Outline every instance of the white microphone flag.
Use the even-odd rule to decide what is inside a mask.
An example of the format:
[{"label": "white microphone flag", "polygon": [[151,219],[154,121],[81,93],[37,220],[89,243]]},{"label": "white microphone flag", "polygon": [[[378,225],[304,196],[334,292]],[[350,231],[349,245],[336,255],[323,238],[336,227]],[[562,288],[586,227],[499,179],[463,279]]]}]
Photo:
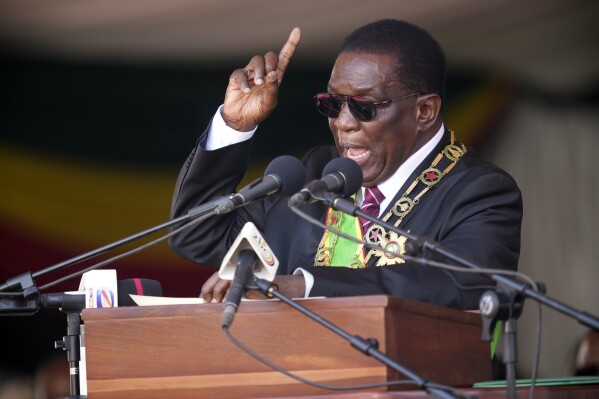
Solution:
[{"label": "white microphone flag", "polygon": [[116,270],[92,270],[83,274],[78,291],[85,294],[86,304],[86,308],[103,308],[118,307],[118,302],[117,279]]},{"label": "white microphone flag", "polygon": [[238,259],[240,252],[246,249],[252,249],[256,254],[260,264],[254,269],[254,275],[259,278],[269,281],[274,281],[279,264],[278,260],[255,225],[251,222],[247,222],[242,229],[224,258],[219,271],[219,277],[224,280],[233,280]]}]

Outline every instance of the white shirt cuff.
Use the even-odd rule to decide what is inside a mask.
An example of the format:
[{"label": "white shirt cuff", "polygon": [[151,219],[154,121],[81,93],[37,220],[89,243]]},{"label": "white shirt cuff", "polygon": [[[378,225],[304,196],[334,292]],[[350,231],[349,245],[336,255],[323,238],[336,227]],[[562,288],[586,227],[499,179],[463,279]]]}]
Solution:
[{"label": "white shirt cuff", "polygon": [[304,294],[304,298],[310,297],[309,296],[314,284],[314,276],[309,272],[302,268],[298,268],[294,270],[293,275],[303,275],[305,282],[306,289]]},{"label": "white shirt cuff", "polygon": [[214,116],[208,131],[205,147],[204,149],[210,151],[222,148],[248,140],[253,137],[257,127],[251,131],[247,132],[240,132],[231,128],[232,127],[227,126],[222,116],[221,111],[223,105],[221,105]]}]

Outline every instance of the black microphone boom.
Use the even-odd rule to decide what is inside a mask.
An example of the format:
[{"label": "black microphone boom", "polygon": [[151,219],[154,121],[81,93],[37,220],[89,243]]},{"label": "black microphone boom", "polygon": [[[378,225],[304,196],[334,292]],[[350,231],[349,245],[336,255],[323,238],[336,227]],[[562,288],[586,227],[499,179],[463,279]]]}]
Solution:
[{"label": "black microphone boom", "polygon": [[41,306],[44,308],[56,308],[68,310],[75,309],[84,309],[86,301],[85,298],[85,294],[51,293],[53,294],[41,294],[40,298]]},{"label": "black microphone boom", "polygon": [[[11,306],[18,315],[22,310],[27,314],[35,313],[36,302],[29,300],[39,295],[39,290],[35,284],[35,279],[84,261],[152,234],[160,230],[184,223],[194,219],[204,218],[229,212],[239,206],[267,195],[277,192],[283,195],[290,195],[300,189],[305,180],[305,173],[303,165],[299,160],[290,156],[281,156],[271,162],[265,172],[266,176],[242,189],[240,193],[219,198],[193,208],[185,214],[153,227],[56,264],[39,271],[25,273],[0,284],[0,297],[4,291],[15,290],[24,291],[26,301],[17,303],[11,299],[0,304],[0,314],[8,312]],[[72,275],[48,284],[40,288],[47,288],[67,278],[76,277]],[[278,180],[277,187],[273,186],[273,180]]]},{"label": "black microphone boom", "polygon": [[355,193],[361,186],[363,178],[361,169],[357,163],[350,158],[335,158],[326,165],[323,171],[321,179],[310,181],[302,190],[291,197],[288,202],[289,206],[300,206],[318,199],[326,192],[332,193],[336,193],[343,196],[348,196]]},{"label": "black microphone boom", "polygon": [[234,278],[228,291],[221,320],[221,324],[223,328],[228,327],[232,324],[234,317],[242,297],[245,293],[248,286],[252,280],[255,265],[257,265],[258,258],[254,251],[249,249],[240,251],[238,258]]},{"label": "black microphone boom", "polygon": [[[366,213],[349,201],[337,196],[331,195],[327,195],[323,201],[336,210],[371,221],[390,231],[393,231],[400,235],[405,236],[408,240],[406,244],[406,252],[412,256],[422,253],[427,252],[442,256],[451,261],[468,269],[477,270],[483,272],[487,267],[471,261],[447,248],[434,240],[412,234],[409,232],[385,222],[380,219]],[[526,284],[509,277],[494,273],[491,273],[489,277],[504,288],[509,289],[526,297],[534,299],[538,302],[566,315],[571,317],[580,323],[593,329],[599,332],[599,318],[591,314],[576,309],[564,303],[558,301],[546,295],[542,292],[537,291]]]}]

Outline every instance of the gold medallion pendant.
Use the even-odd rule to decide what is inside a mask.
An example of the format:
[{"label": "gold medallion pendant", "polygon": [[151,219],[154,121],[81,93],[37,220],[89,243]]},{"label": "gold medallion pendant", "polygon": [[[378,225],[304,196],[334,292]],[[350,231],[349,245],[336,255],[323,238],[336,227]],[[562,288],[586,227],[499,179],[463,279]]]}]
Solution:
[{"label": "gold medallion pendant", "polygon": [[405,255],[406,251],[405,245],[408,239],[404,236],[400,236],[395,232],[391,231],[384,235],[378,235],[378,244],[384,250],[377,249],[371,250],[372,255],[379,258],[375,266],[386,266],[405,263],[405,260],[398,255]]}]

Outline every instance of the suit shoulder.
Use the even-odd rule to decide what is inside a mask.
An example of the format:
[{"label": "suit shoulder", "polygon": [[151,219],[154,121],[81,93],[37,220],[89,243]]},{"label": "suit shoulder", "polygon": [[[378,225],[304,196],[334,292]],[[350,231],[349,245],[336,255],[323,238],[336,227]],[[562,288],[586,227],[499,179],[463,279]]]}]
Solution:
[{"label": "suit shoulder", "polygon": [[517,186],[515,179],[510,174],[500,167],[489,161],[483,158],[473,149],[469,148],[468,151],[460,163],[463,174],[479,176],[488,175],[492,175],[501,176],[512,183]]}]

